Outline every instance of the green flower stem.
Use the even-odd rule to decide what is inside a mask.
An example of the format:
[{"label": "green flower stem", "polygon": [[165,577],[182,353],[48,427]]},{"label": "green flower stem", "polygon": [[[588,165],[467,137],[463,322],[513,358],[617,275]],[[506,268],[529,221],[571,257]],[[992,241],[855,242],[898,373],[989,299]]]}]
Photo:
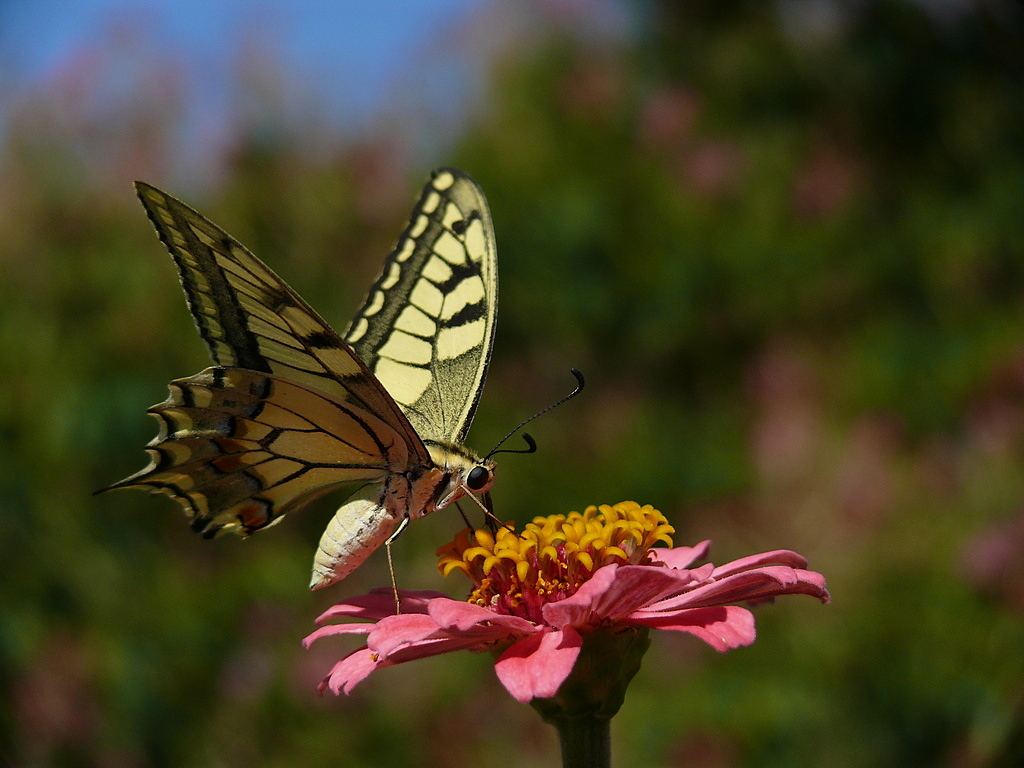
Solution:
[{"label": "green flower stem", "polygon": [[610,768],[610,718],[593,716],[589,717],[564,717],[553,722],[558,731],[560,742],[563,768]]},{"label": "green flower stem", "polygon": [[610,768],[610,721],[622,705],[628,684],[639,669],[642,658],[650,644],[648,628],[630,627],[595,631],[586,635],[574,668],[553,698],[534,699],[531,703],[543,719],[558,730],[562,752],[562,768]]}]

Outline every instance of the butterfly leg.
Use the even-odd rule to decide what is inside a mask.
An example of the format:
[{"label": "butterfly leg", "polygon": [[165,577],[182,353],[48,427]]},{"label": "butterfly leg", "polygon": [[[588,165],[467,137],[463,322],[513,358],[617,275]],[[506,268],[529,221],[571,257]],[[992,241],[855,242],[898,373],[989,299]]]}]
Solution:
[{"label": "butterfly leg", "polygon": [[494,513],[493,508],[493,504],[489,491],[482,496],[482,502],[474,496],[474,500],[480,505],[484,512],[485,516],[485,525],[492,535],[496,534],[499,528],[505,528],[515,534],[514,526],[501,520]]},{"label": "butterfly leg", "polygon": [[467,528],[473,530],[474,527],[469,520],[465,513],[461,508],[460,502],[456,501],[455,505]]},{"label": "butterfly leg", "polygon": [[395,531],[386,539],[385,544],[394,596],[396,608],[396,614],[400,614],[401,610],[400,599],[398,591],[397,582],[392,553],[392,544],[405,529],[411,520],[407,513],[402,519]]}]

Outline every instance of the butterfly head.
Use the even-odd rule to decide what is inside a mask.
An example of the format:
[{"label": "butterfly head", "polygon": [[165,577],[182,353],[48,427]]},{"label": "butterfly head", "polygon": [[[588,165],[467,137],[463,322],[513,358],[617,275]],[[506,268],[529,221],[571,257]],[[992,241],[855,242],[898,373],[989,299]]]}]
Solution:
[{"label": "butterfly head", "polygon": [[466,495],[472,495],[478,498],[489,491],[494,479],[496,465],[494,461],[487,459],[482,459],[462,445],[438,441],[428,443],[427,447],[436,468],[441,471],[443,479],[435,488],[433,509],[442,509]]}]

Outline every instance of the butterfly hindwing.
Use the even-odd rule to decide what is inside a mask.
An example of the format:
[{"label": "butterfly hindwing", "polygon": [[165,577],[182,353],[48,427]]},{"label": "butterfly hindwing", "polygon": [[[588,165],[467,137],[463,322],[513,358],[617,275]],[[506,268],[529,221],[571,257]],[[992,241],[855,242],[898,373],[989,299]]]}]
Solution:
[{"label": "butterfly hindwing", "polygon": [[468,432],[485,379],[493,340],[497,302],[496,251],[490,214],[482,190],[469,178],[457,170],[443,169],[433,174],[393,252],[388,256],[381,274],[344,337],[404,411],[423,439],[461,442]]},{"label": "butterfly hindwing", "polygon": [[366,411],[278,377],[240,369],[213,367],[186,379],[171,382],[169,399],[149,410],[160,422],[160,433],[148,446],[150,466],[111,487],[146,487],[177,499],[187,510],[194,529],[210,537],[223,530],[248,534],[272,524],[288,511],[339,485],[382,481],[389,473],[409,466],[408,450],[392,427]]}]

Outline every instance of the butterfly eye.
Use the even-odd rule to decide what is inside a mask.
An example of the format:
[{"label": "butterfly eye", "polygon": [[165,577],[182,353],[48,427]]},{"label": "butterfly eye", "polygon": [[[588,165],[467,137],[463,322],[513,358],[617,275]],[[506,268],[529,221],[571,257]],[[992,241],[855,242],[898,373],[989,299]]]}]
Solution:
[{"label": "butterfly eye", "polygon": [[491,473],[486,467],[480,466],[476,466],[470,472],[467,478],[466,484],[471,490],[478,491],[485,487],[491,479]]}]

